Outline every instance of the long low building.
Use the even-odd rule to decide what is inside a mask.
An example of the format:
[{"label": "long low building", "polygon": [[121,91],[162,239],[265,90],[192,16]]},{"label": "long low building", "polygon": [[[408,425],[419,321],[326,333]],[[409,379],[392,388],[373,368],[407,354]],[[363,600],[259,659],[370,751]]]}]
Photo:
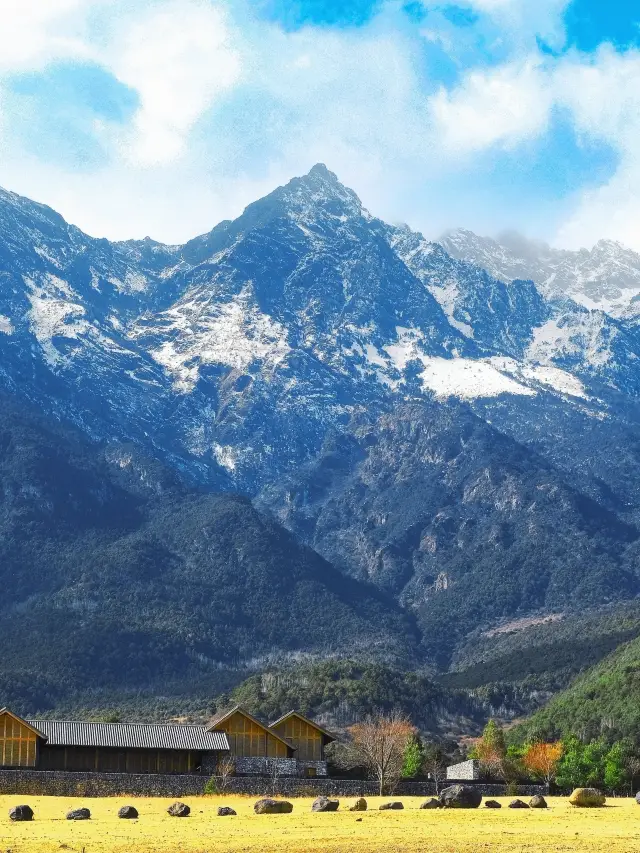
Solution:
[{"label": "long low building", "polygon": [[277,773],[288,776],[322,776],[327,774],[325,747],[335,738],[322,727],[293,710],[269,726],[239,707],[218,715],[208,726],[86,722],[23,719],[5,708],[0,710],[0,769],[23,768],[77,772],[178,774],[199,773],[216,774],[223,758],[233,765],[233,772],[238,775],[257,775]]}]

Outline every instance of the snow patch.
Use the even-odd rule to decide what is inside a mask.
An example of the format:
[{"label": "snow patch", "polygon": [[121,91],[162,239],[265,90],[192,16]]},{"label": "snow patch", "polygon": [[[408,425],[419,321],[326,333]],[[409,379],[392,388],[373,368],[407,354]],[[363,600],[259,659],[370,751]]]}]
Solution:
[{"label": "snow patch", "polygon": [[533,330],[533,338],[526,354],[528,361],[544,364],[552,363],[557,358],[576,357],[594,367],[602,367],[608,364],[612,358],[612,353],[605,340],[605,330],[606,316],[597,311],[583,314],[566,314],[550,320]]},{"label": "snow patch", "polygon": [[72,301],[75,296],[67,283],[53,275],[47,274],[39,284],[25,276],[24,280],[29,290],[28,295],[31,306],[28,317],[31,330],[41,346],[45,359],[50,366],[55,366],[65,360],[53,343],[55,337],[75,339],[90,329],[89,323],[83,319],[86,310],[80,305]]},{"label": "snow patch", "polygon": [[232,446],[226,446],[215,443],[212,448],[215,458],[219,465],[231,473],[235,471],[239,458],[238,450]]},{"label": "snow patch", "polygon": [[500,371],[511,375],[514,379],[525,382],[531,382],[545,386],[560,393],[584,399],[589,399],[582,382],[569,372],[553,366],[522,363],[507,357],[493,357],[487,360],[491,365]]},{"label": "snow patch", "polygon": [[0,315],[0,333],[7,335],[12,335],[14,331],[14,327],[10,319],[4,315]]},{"label": "snow patch", "polygon": [[[282,361],[290,351],[286,329],[272,318],[260,312],[248,287],[229,302],[211,304],[210,300],[186,299],[162,315],[161,319],[165,324],[161,331],[162,337],[172,337],[149,354],[173,376],[175,389],[188,394],[199,381],[201,367],[208,364],[218,364],[245,371],[255,360],[267,361],[273,365]],[[133,331],[133,337],[149,333],[149,329]]]},{"label": "snow patch", "polygon": [[494,397],[504,394],[527,396],[536,396],[535,391],[515,381],[484,361],[476,361],[462,358],[448,359],[437,357],[421,357],[425,368],[421,376],[424,387],[433,391],[437,397],[444,398],[454,396],[463,399],[473,399],[487,397]]}]

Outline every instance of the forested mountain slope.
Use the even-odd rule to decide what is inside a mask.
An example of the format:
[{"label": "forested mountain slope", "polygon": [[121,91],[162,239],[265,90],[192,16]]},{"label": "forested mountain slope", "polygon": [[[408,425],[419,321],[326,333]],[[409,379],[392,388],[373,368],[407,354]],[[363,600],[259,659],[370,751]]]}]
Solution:
[{"label": "forested mountain slope", "polygon": [[1,700],[18,711],[40,712],[78,692],[101,689],[108,696],[139,690],[187,693],[198,690],[213,697],[249,668],[294,654],[343,655],[346,649],[362,657],[415,663],[418,638],[410,619],[375,589],[346,578],[276,524],[258,513],[244,497],[207,493],[187,488],[156,462],[149,462],[130,446],[91,446],[77,431],[43,423],[38,416],[2,396],[0,410],[0,584],[3,590],[0,620],[3,645],[0,679]]},{"label": "forested mountain slope", "polygon": [[602,737],[611,742],[629,737],[635,744],[640,743],[640,638],[636,638],[620,647],[580,677],[514,732],[514,737],[525,738],[533,735],[549,738],[577,735],[585,742]]}]

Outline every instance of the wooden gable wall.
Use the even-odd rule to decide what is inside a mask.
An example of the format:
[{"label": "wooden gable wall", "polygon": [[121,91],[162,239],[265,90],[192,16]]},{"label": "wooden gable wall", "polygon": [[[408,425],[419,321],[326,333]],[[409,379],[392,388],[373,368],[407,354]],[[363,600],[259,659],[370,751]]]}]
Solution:
[{"label": "wooden gable wall", "polygon": [[37,736],[32,730],[10,714],[5,712],[0,715],[0,766],[7,767],[35,767],[37,760]]},{"label": "wooden gable wall", "polygon": [[324,735],[316,728],[300,718],[294,715],[272,727],[279,735],[289,741],[296,749],[296,758],[308,761],[319,761],[324,759]]},{"label": "wooden gable wall", "polygon": [[262,758],[267,757],[286,758],[290,756],[291,752],[289,748],[265,729],[256,723],[240,711],[237,711],[215,728],[226,733],[229,741],[231,754],[237,757],[255,757]]}]

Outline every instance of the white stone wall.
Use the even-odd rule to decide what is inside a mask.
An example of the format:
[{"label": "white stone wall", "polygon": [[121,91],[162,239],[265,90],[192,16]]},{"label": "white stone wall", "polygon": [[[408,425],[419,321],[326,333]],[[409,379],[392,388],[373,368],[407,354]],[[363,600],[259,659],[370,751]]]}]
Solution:
[{"label": "white stone wall", "polygon": [[458,764],[447,767],[447,780],[456,781],[474,781],[480,779],[480,768],[478,760],[469,760]]}]

